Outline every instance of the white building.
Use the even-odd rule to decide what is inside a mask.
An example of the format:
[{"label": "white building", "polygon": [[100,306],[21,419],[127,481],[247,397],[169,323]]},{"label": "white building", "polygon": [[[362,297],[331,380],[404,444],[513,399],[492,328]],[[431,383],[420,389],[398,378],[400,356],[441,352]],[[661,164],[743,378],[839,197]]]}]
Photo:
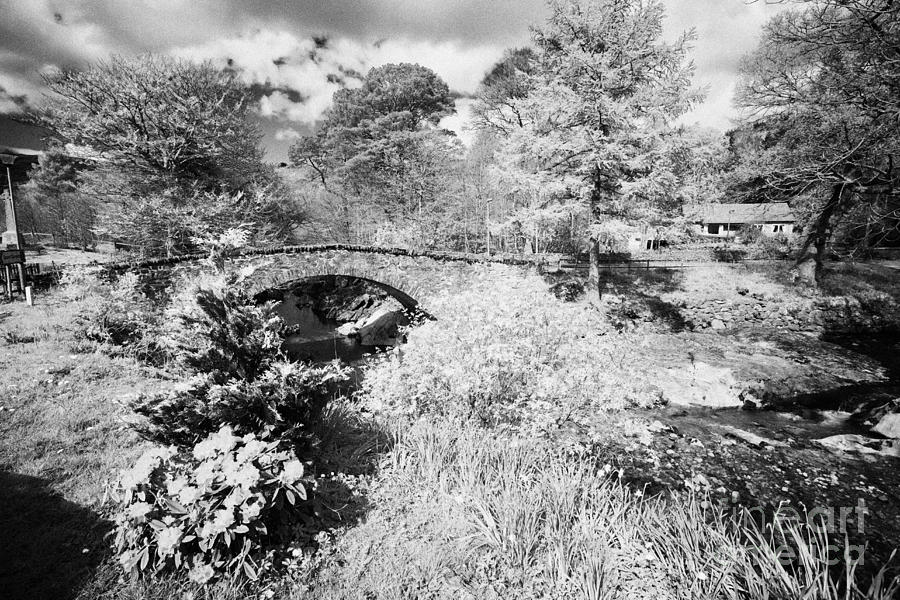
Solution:
[{"label": "white building", "polygon": [[720,203],[703,205],[698,207],[684,207],[685,215],[694,226],[696,232],[707,237],[724,238],[734,237],[747,226],[755,227],[766,235],[784,234],[790,236],[796,232],[796,219],[787,203],[760,203],[728,204]]}]

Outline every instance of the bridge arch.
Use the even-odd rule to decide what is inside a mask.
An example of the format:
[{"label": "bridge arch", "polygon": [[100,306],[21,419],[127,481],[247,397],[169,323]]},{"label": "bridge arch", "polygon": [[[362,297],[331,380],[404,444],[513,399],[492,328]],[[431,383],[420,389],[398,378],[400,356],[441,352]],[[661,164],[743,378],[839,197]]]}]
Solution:
[{"label": "bridge arch", "polygon": [[361,282],[369,286],[382,290],[388,295],[399,302],[405,311],[412,313],[424,313],[420,306],[419,301],[407,293],[387,283],[359,275],[334,273],[330,274],[310,275],[287,281],[278,286],[261,291],[254,295],[254,300],[259,303],[269,301],[279,301],[283,299],[283,293],[302,285],[310,285],[323,284],[330,287],[336,287],[338,280],[353,280]]}]

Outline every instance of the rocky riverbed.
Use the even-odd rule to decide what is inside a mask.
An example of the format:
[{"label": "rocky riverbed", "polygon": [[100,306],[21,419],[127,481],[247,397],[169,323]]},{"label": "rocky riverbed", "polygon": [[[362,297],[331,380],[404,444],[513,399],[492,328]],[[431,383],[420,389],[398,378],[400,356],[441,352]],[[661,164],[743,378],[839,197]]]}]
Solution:
[{"label": "rocky riverbed", "polygon": [[277,301],[276,312],[288,327],[284,350],[295,359],[325,361],[338,358],[350,363],[380,348],[391,347],[402,341],[402,328],[410,323],[412,317],[407,309],[384,289],[366,280],[347,276],[323,276],[300,281],[288,287],[269,291],[261,299]]}]

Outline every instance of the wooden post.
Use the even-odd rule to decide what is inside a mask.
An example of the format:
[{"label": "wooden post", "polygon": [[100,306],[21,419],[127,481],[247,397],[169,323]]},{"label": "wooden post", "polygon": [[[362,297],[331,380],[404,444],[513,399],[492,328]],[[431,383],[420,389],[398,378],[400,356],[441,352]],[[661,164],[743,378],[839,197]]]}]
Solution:
[{"label": "wooden post", "polygon": [[34,304],[32,292],[32,286],[26,286],[25,289],[25,293],[26,303],[30,306],[34,306]]},{"label": "wooden post", "polygon": [[7,294],[9,298],[12,298],[12,275],[10,265],[4,265],[4,269],[6,282]]},{"label": "wooden post", "polygon": [[19,291],[24,294],[25,286],[25,268],[23,263],[19,263],[15,266],[17,267],[19,282]]}]

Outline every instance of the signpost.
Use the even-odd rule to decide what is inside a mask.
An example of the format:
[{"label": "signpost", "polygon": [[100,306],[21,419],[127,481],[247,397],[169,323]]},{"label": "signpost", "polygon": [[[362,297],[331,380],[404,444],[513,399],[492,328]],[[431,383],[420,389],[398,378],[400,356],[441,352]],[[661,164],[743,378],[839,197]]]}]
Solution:
[{"label": "signpost", "polygon": [[25,293],[25,272],[24,268],[25,258],[24,249],[21,236],[18,231],[17,220],[13,191],[11,167],[15,163],[16,156],[9,154],[0,154],[0,159],[5,167],[7,179],[7,189],[3,194],[5,201],[5,230],[0,237],[0,264],[3,268],[6,282],[7,295],[12,298],[13,290],[13,268],[17,271],[18,286],[21,293]]}]

